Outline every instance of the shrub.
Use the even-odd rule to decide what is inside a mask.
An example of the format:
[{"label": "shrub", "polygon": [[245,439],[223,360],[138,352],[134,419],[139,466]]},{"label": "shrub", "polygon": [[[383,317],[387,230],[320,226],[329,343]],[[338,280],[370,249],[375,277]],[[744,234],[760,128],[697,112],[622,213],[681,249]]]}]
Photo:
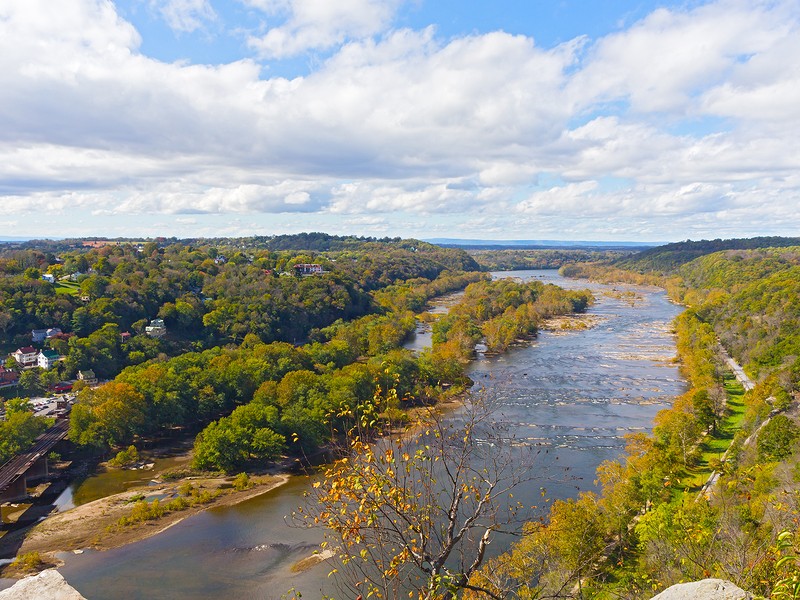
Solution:
[{"label": "shrub", "polygon": [[190,502],[186,498],[181,496],[174,499],[167,503],[164,507],[165,511],[179,511],[184,510],[190,506]]},{"label": "shrub", "polygon": [[12,566],[22,571],[37,571],[45,564],[38,551],[33,551],[18,556],[13,563]]},{"label": "shrub", "polygon": [[247,473],[242,472],[234,478],[233,483],[234,488],[238,491],[242,491],[250,488],[254,485],[251,481]]},{"label": "shrub", "polygon": [[760,460],[770,460],[777,461],[789,457],[793,452],[795,443],[800,434],[800,428],[788,417],[784,415],[775,415],[763,428],[758,434],[757,445],[758,456]]},{"label": "shrub", "polygon": [[140,460],[140,457],[138,451],[134,445],[130,445],[126,450],[119,451],[116,456],[107,463],[111,466],[121,467],[136,463]]}]

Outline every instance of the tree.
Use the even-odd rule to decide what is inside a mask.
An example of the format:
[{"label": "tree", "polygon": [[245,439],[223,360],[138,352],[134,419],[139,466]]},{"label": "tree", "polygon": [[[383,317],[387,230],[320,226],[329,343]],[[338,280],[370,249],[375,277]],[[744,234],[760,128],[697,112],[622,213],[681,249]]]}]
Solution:
[{"label": "tree", "polygon": [[[602,513],[593,494],[583,493],[578,499],[558,500],[552,505],[548,524],[534,522],[527,525],[525,535],[510,551],[491,561],[472,581],[479,582],[503,597],[529,598],[544,597],[584,597],[583,588],[586,578],[592,575],[605,547]],[[469,594],[467,598],[479,598],[482,596]]]},{"label": "tree", "polygon": [[458,415],[445,417],[432,409],[405,434],[371,442],[362,434],[373,415],[366,413],[349,435],[348,455],[330,465],[308,495],[308,504],[295,515],[303,524],[327,527],[329,546],[337,553],[342,566],[336,571],[339,585],[350,593],[387,598],[416,597],[420,599],[455,598],[462,590],[472,590],[500,598],[495,592],[470,580],[484,561],[488,545],[496,534],[520,531],[523,517],[511,497],[515,487],[531,478],[530,463],[498,431],[502,429],[492,419],[486,399],[469,398]]},{"label": "tree", "polygon": [[29,396],[35,396],[43,394],[46,390],[46,384],[42,381],[40,369],[36,368],[28,370],[22,372],[19,379],[19,391]]},{"label": "tree", "polygon": [[675,462],[683,467],[689,467],[694,459],[695,444],[700,434],[700,429],[696,417],[682,409],[683,404],[687,398],[679,398],[671,409],[660,410],[654,420],[655,424],[654,435],[657,441],[663,448],[666,455],[672,457]]},{"label": "tree", "polygon": [[766,461],[775,460],[780,460],[789,457],[793,452],[795,443],[800,434],[800,428],[788,417],[784,415],[775,415],[763,428],[758,434],[757,443],[757,449],[759,458]]},{"label": "tree", "polygon": [[4,463],[15,455],[26,450],[40,434],[46,430],[52,420],[34,416],[26,399],[9,399],[5,404],[6,412],[6,419],[0,422],[0,464]]},{"label": "tree", "polygon": [[129,384],[120,382],[110,382],[97,388],[83,390],[78,402],[73,408],[70,420],[69,438],[74,442],[83,445],[92,445],[100,448],[118,446],[129,443],[145,424],[147,407],[143,395]]}]

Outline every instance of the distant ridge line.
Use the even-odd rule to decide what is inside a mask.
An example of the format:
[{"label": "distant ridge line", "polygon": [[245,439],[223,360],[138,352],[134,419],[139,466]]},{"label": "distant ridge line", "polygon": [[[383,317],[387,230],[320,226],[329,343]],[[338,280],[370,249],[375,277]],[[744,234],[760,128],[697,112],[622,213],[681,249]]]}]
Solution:
[{"label": "distant ridge line", "polygon": [[422,241],[446,247],[456,247],[466,249],[593,249],[613,250],[617,249],[628,250],[644,250],[665,244],[665,242],[601,241],[574,241],[552,240],[493,240],[446,238],[427,238]]}]

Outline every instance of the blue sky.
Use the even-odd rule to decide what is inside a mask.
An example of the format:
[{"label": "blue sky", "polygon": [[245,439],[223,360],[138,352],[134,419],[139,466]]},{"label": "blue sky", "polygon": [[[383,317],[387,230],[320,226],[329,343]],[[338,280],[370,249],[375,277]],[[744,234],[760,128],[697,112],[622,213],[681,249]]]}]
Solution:
[{"label": "blue sky", "polygon": [[6,209],[0,236],[181,236],[258,235],[316,230],[342,234],[499,239],[628,240],[656,241],[761,235],[796,235],[800,222],[800,63],[800,5],[794,0],[720,0],[716,2],[400,0],[59,0],[7,0],[0,5],[0,190]]}]

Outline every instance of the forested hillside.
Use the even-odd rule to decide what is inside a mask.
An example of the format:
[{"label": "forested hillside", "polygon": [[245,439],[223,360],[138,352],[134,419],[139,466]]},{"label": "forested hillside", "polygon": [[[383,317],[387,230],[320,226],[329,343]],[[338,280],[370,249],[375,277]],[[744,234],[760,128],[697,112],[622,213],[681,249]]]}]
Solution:
[{"label": "forested hillside", "polygon": [[[2,340],[7,348],[31,344],[31,329],[57,327],[62,331],[37,343],[62,355],[53,369],[7,365],[21,372],[19,385],[6,391],[17,396],[45,392],[48,385],[86,368],[110,382],[82,389],[71,414],[69,438],[76,444],[102,452],[168,436],[196,435],[194,463],[197,468],[229,471],[289,454],[298,455],[314,452],[367,413],[375,429],[387,421],[402,422],[405,409],[417,403],[430,403],[469,384],[463,370],[472,357],[475,343],[484,337],[492,350],[502,351],[519,338],[534,333],[541,318],[585,309],[592,300],[589,293],[570,292],[540,283],[490,282],[467,253],[412,240],[379,240],[308,234],[273,238],[179,242],[112,243],[93,240],[86,248],[63,243],[59,254],[30,247],[8,249],[2,256],[3,277],[0,304],[5,317]],[[431,297],[466,288],[463,300],[453,308],[453,316],[434,323],[434,347],[417,355],[401,346],[417,325],[417,316]],[[19,442],[4,453],[11,455],[46,423],[32,418],[27,410],[9,410],[9,425]],[[164,321],[152,336],[152,318]]]},{"label": "forested hillside", "polygon": [[[576,500],[555,502],[546,521],[532,524],[523,540],[485,569],[479,583],[521,597],[561,595],[644,598],[676,582],[713,577],[728,579],[755,594],[777,598],[796,597],[799,575],[797,533],[800,497],[798,398],[800,387],[800,251],[795,240],[764,238],[669,245],[611,264],[570,266],[566,273],[663,285],[688,308],[675,322],[681,367],[691,387],[656,418],[652,435],[630,435],[625,457],[602,464],[597,473],[601,494],[582,493]],[[735,381],[725,360],[725,349],[742,362],[757,384],[748,393]]]},{"label": "forested hillside", "polygon": [[800,247],[789,247],[744,251],[732,250],[708,255],[689,263],[679,270],[686,289],[682,300],[696,309],[699,318],[711,324],[723,345],[735,357],[756,377],[766,376],[786,368],[800,369],[800,364],[793,360],[800,356]]},{"label": "forested hillside", "polygon": [[467,251],[483,269],[490,271],[538,269],[558,269],[566,264],[614,260],[629,255],[634,251],[616,250],[553,249],[516,250],[512,249],[478,249]]},{"label": "forested hillside", "polygon": [[682,265],[702,256],[725,250],[742,250],[772,247],[800,246],[800,238],[772,237],[755,237],[757,238],[723,239],[678,242],[649,249],[633,255],[616,260],[614,265],[622,269],[643,273],[670,274]]},{"label": "forested hillside", "polygon": [[[98,246],[63,242],[4,249],[0,254],[0,351],[10,352],[31,344],[31,330],[58,328],[61,334],[47,339],[46,345],[65,358],[40,381],[23,381],[25,391],[36,392],[59,379],[74,377],[78,370],[92,369],[101,378],[112,377],[127,365],[138,364],[162,354],[171,356],[242,340],[246,334],[255,334],[262,342],[283,341],[294,343],[306,340],[313,329],[381,310],[369,293],[408,278],[434,279],[446,271],[478,271],[479,267],[464,251],[440,248],[412,240],[369,240],[318,235],[313,245],[339,249],[323,253],[307,249],[267,250],[273,239],[253,239],[240,243],[222,240],[217,243],[105,243]],[[153,337],[144,334],[149,322],[157,318],[164,320],[167,336]],[[279,247],[302,246],[308,236],[283,236],[274,243]],[[294,265],[316,263],[324,271],[312,277],[300,276]]]}]

